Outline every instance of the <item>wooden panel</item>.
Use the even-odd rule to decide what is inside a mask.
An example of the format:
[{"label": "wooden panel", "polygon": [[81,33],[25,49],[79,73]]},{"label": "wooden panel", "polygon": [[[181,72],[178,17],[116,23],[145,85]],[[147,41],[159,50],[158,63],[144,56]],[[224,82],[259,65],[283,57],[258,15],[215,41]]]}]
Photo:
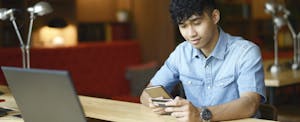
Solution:
[{"label": "wooden panel", "polygon": [[100,22],[111,21],[115,21],[116,5],[116,0],[78,0],[76,1],[77,13],[77,20],[80,22]]},{"label": "wooden panel", "polygon": [[146,61],[151,60],[156,60],[161,63],[163,63],[175,46],[174,33],[174,27],[171,19],[169,13],[169,1],[171,0],[135,0],[134,3],[134,10],[133,15],[134,13],[134,18],[136,34],[136,38],[140,41],[142,48],[143,55],[143,59]]},{"label": "wooden panel", "polygon": [[252,1],[252,6],[251,11],[252,9],[252,15],[253,19],[270,19],[271,17],[271,15],[266,13],[265,13],[264,9],[265,3],[269,0],[252,0],[251,3]]},{"label": "wooden panel", "polygon": [[116,16],[115,18],[116,12],[120,9],[131,11],[131,0],[78,0],[76,1],[77,13],[77,20],[80,22],[109,22],[116,21]]},{"label": "wooden panel", "polygon": [[131,10],[131,6],[132,2],[131,1],[133,0],[117,0],[117,7],[118,9]]}]

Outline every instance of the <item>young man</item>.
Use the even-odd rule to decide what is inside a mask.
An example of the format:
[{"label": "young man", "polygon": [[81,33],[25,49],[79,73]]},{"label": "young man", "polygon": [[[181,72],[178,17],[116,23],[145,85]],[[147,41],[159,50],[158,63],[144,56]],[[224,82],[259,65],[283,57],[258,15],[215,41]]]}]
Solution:
[{"label": "young man", "polygon": [[151,102],[150,97],[147,93],[143,92],[141,96],[141,100],[142,104],[149,106],[155,113],[162,114],[170,113],[180,121],[194,122],[195,121],[216,121],[238,119],[242,118],[257,117],[259,112],[257,112],[259,104],[266,101],[264,79],[264,75],[261,56],[259,47],[252,43],[239,37],[232,36],[224,32],[218,25],[220,18],[220,13],[213,0],[171,0],[170,11],[172,18],[178,25],[180,32],[186,41],[179,44],[175,50],[170,55],[164,64],[151,80],[148,86],[163,85],[169,93],[177,83],[182,82],[187,99],[177,97],[172,101],[165,103],[168,107],[165,108],[156,106]]}]

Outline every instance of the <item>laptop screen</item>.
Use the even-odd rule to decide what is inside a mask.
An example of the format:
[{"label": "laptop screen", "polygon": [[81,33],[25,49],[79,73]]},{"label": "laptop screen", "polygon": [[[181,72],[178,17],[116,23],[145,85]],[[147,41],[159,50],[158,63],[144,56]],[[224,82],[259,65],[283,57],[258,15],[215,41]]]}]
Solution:
[{"label": "laptop screen", "polygon": [[12,67],[1,67],[9,87],[21,112],[23,118],[25,122],[86,122],[82,107],[79,100],[75,90],[70,76],[67,71],[57,70],[35,69],[27,69]]}]

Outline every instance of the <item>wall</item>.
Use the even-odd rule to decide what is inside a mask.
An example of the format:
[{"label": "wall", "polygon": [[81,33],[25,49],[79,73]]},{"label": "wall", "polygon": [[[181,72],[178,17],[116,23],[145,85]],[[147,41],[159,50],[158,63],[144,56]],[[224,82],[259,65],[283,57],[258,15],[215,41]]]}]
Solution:
[{"label": "wall", "polygon": [[108,0],[77,0],[76,2],[77,14],[76,14],[78,22],[107,22],[116,21],[115,15],[116,11],[120,9],[124,9],[130,11],[132,17],[133,29],[134,37],[140,42],[142,49],[142,56],[144,62],[151,60],[155,60],[161,63],[168,57],[169,53],[173,50],[175,46],[174,35],[174,31],[171,19],[170,19],[168,10],[169,0]]},{"label": "wall", "polygon": [[116,0],[76,0],[76,12],[77,20],[81,22],[105,22],[112,21],[115,19],[116,5]]},{"label": "wall", "polygon": [[134,22],[136,25],[136,36],[137,40],[141,41],[141,44],[143,56],[144,61],[152,60],[156,60],[160,62],[161,64],[166,59],[175,46],[174,35],[174,27],[170,18],[169,13],[168,7],[169,3],[169,0],[135,0],[134,3]]},{"label": "wall", "polygon": [[[142,50],[142,58],[144,62],[152,60],[160,61],[158,62],[161,63],[168,57],[169,53],[173,50],[175,46],[174,35],[174,28],[170,19],[168,11],[169,0],[49,0],[48,2],[53,6],[54,12],[48,15],[41,17],[37,18],[34,23],[34,29],[38,29],[43,26],[46,25],[49,20],[56,17],[64,17],[68,22],[76,24],[80,22],[112,22],[116,21],[115,14],[117,10],[121,9],[125,9],[130,11],[132,15],[133,31],[135,40],[137,40],[140,42]],[[22,7],[32,6],[40,0],[31,0],[27,1],[23,0],[14,0],[7,5],[15,5],[15,3],[20,3]],[[16,36],[11,23],[7,22],[6,23],[7,28],[11,29],[10,37],[16,37]],[[25,24],[21,29],[21,31],[27,33],[27,21],[26,19]],[[15,39],[14,47],[18,45],[17,39]],[[10,42],[14,40],[9,38],[6,42]],[[0,26],[0,32],[4,29]],[[3,4],[6,1],[0,2],[3,6]],[[28,16],[26,12],[25,18]],[[13,8],[19,8],[18,6]],[[18,20],[22,20],[19,17]],[[1,39],[1,44],[3,41]]]},{"label": "wall", "polygon": [[131,8],[132,0],[76,0],[76,12],[77,20],[81,22],[107,22],[116,21],[115,13],[120,9],[127,10],[131,11]]}]

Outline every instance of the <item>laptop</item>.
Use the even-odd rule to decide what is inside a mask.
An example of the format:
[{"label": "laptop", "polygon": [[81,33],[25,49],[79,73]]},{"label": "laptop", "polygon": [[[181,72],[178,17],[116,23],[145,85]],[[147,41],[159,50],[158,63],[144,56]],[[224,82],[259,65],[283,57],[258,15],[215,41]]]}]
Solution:
[{"label": "laptop", "polygon": [[15,99],[22,116],[25,122],[86,122],[86,119],[83,110],[76,92],[73,85],[70,75],[68,71],[58,70],[34,69],[28,69],[13,67],[7,67],[3,66],[1,67],[8,84],[8,86]]}]

